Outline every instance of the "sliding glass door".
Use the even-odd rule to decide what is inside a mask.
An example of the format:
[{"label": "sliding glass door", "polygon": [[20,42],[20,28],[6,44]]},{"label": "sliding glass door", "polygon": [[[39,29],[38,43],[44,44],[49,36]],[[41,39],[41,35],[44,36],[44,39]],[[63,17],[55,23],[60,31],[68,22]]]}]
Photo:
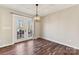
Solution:
[{"label": "sliding glass door", "polygon": [[18,42],[19,41],[28,40],[29,39],[33,39],[34,29],[34,20],[33,22],[32,18],[22,16],[16,15],[14,15],[13,18],[14,22],[13,20],[13,24],[14,26],[13,27],[14,31],[12,31],[16,33],[13,34],[16,39],[17,40],[13,39],[13,40]]}]

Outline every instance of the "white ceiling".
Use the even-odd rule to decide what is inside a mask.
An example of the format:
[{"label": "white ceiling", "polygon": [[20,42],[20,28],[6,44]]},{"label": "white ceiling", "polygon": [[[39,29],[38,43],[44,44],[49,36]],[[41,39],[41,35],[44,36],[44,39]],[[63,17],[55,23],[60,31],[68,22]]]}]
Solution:
[{"label": "white ceiling", "polygon": [[[38,11],[39,9],[39,15],[41,16],[45,16],[49,14],[63,9],[68,8],[75,5],[70,4],[39,4],[38,8],[39,6]],[[4,5],[0,5],[14,10],[15,10],[19,11],[24,12],[31,15],[35,15],[35,7],[36,9],[35,4],[2,4]]]}]

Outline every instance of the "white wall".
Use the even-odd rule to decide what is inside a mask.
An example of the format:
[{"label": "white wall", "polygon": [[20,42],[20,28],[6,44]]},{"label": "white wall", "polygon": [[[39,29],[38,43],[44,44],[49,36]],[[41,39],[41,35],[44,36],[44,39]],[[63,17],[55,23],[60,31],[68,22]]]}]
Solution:
[{"label": "white wall", "polygon": [[12,37],[12,31],[11,33],[12,29],[11,26],[12,28],[12,23],[11,16],[8,11],[5,10],[8,10],[4,8],[0,8],[0,37],[1,35],[0,39],[1,37],[0,42],[0,47],[1,47],[11,44],[12,40],[11,41]]},{"label": "white wall", "polygon": [[[13,24],[12,20],[13,20],[12,16],[10,12],[12,12],[22,15],[29,17],[34,17],[25,13],[16,11],[3,7],[0,6],[0,47],[3,47],[13,44],[12,40],[13,42],[12,37],[12,22]],[[36,28],[36,34],[35,32],[36,36],[39,36],[39,29],[38,31],[39,27],[39,23],[38,23],[34,26],[36,26],[35,30]]]},{"label": "white wall", "polygon": [[37,22],[35,22],[35,39],[39,38],[41,35],[41,21]]},{"label": "white wall", "polygon": [[79,49],[79,5],[75,6],[74,6],[70,8],[68,8],[64,10],[53,13],[45,17],[44,18],[42,21],[42,37],[48,39],[48,40],[58,42],[58,43],[66,45]]}]

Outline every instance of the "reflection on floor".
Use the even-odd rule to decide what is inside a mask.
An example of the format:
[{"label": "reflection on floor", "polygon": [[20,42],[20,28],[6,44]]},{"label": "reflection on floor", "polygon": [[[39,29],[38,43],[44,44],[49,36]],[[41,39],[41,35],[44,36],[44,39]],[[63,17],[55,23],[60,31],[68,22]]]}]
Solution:
[{"label": "reflection on floor", "polygon": [[0,49],[0,55],[78,55],[79,54],[79,50],[69,47],[63,45],[53,42],[43,39],[40,38],[38,39],[33,40],[33,39],[23,42],[15,44],[14,45],[3,48]]}]

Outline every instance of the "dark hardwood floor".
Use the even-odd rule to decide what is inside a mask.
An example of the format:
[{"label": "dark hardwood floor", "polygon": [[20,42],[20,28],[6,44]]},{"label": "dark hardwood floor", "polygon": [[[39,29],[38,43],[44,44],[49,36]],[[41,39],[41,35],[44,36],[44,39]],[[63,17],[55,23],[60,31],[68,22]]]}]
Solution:
[{"label": "dark hardwood floor", "polygon": [[32,40],[34,39],[23,42],[15,44],[14,45],[3,48],[0,48],[0,55],[79,55],[79,50],[69,47],[63,45],[53,42],[43,39],[39,38],[39,39]]}]

